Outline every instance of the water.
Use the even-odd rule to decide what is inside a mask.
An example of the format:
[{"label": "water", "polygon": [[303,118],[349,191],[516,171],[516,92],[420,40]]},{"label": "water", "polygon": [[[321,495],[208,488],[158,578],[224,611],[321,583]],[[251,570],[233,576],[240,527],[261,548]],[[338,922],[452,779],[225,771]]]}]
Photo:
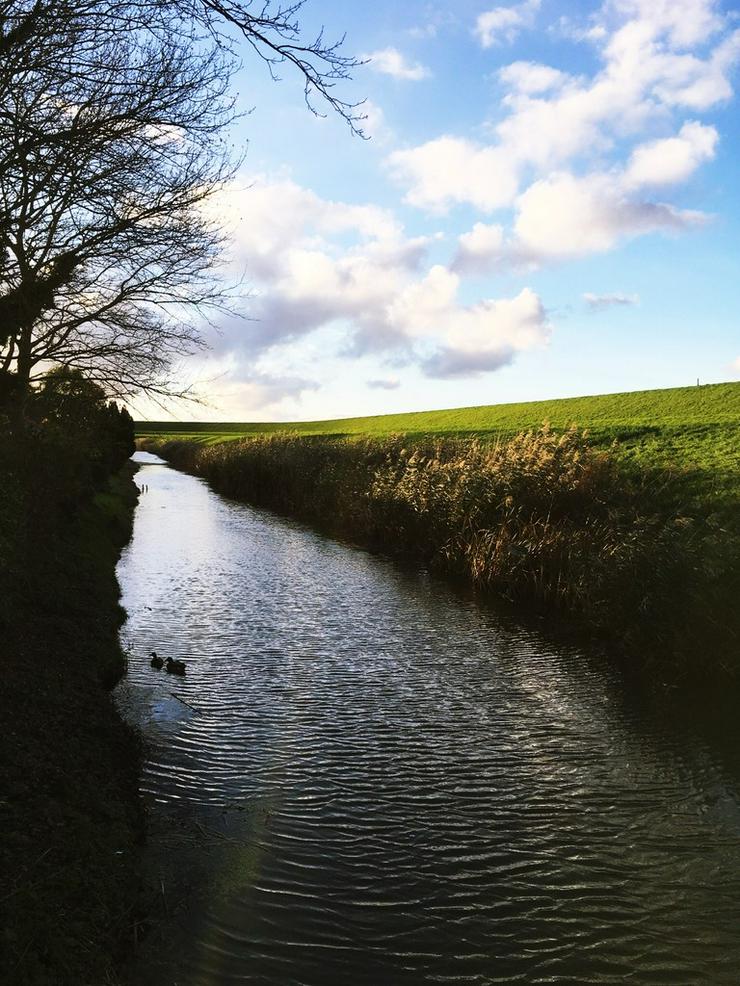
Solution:
[{"label": "water", "polygon": [[[386,560],[329,540],[299,525],[216,496],[204,483],[139,453],[138,482],[148,484],[137,511],[134,536],[118,567],[128,619],[122,635],[132,654],[128,679],[118,690],[119,705],[142,729],[148,746],[141,784],[150,819],[145,861],[153,921],[133,978],[137,984],[204,986],[259,984],[320,986],[523,983],[736,984],[740,979],[740,814],[736,730],[718,745],[690,723],[633,693],[599,655],[555,646],[423,573],[403,571]],[[151,669],[146,654],[153,649],[188,662],[184,680]]]}]

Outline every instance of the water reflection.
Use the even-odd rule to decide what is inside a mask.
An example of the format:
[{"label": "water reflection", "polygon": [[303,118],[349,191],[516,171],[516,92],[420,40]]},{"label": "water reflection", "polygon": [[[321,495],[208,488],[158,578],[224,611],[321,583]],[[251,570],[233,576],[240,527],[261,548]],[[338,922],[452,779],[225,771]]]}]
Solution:
[{"label": "water reflection", "polygon": [[[157,893],[156,925],[141,956],[135,982],[197,986],[220,984],[573,983],[735,983],[740,965],[740,815],[737,790],[708,745],[629,699],[617,674],[597,656],[553,647],[435,581],[321,537],[301,526],[220,498],[199,481],[149,458],[139,475],[147,486],[119,572],[129,618],[122,635],[134,657],[118,700],[145,733],[148,753],[142,783],[150,813],[149,874]],[[189,662],[185,680],[152,670],[145,655],[154,650]]]}]

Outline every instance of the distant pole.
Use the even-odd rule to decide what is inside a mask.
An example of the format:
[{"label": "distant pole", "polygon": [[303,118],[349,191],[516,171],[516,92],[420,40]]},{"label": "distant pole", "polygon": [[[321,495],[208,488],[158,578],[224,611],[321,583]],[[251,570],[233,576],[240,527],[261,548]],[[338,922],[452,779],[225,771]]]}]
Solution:
[{"label": "distant pole", "polygon": [[700,385],[699,379],[698,377],[696,383],[697,387],[701,386]]}]

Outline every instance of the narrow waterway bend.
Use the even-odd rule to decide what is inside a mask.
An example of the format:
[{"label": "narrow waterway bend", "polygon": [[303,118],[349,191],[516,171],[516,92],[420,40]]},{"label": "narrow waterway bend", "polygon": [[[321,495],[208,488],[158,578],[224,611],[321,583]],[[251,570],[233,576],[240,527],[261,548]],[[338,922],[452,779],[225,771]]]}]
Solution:
[{"label": "narrow waterway bend", "polygon": [[[116,695],[121,710],[142,729],[146,751],[141,786],[149,818],[145,861],[153,918],[137,959],[136,983],[187,986],[231,984],[360,984],[617,983],[665,984],[736,983],[740,961],[740,817],[734,733],[721,754],[697,730],[635,695],[602,656],[552,644],[438,579],[329,539],[301,525],[223,498],[198,479],[176,471],[149,454],[139,453],[141,494],[132,541],[122,556],[118,572],[128,619],[121,633],[131,666]],[[147,656],[151,650],[188,662],[185,679],[152,670]]]}]

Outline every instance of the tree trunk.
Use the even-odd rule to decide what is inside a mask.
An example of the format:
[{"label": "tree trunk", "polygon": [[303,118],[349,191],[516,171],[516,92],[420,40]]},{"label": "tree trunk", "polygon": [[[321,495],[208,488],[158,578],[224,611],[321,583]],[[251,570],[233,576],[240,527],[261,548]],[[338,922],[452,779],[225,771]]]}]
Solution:
[{"label": "tree trunk", "polygon": [[32,326],[27,326],[22,329],[17,345],[18,349],[16,360],[16,393],[13,405],[13,418],[17,424],[22,425],[26,419],[26,413],[30,391],[30,378],[33,365],[32,360]]}]

